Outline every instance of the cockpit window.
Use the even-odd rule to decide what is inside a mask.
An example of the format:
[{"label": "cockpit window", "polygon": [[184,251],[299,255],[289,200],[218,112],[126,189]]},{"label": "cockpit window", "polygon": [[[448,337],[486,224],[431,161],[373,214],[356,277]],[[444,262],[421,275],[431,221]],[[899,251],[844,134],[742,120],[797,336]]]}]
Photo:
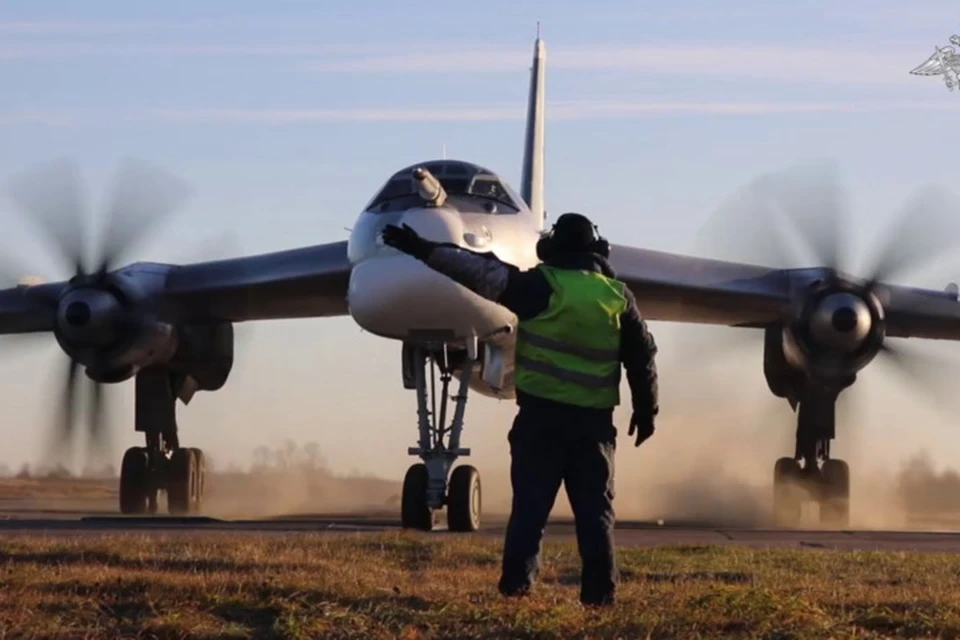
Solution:
[{"label": "cockpit window", "polygon": [[391,179],[385,186],[378,196],[378,200],[384,200],[414,193],[414,188],[411,179]]},{"label": "cockpit window", "polygon": [[499,201],[512,204],[510,197],[499,180],[492,178],[485,178],[477,177],[470,189],[471,194],[495,199]]},{"label": "cockpit window", "polygon": [[423,166],[437,178],[451,199],[476,197],[488,201],[482,208],[490,211],[492,202],[501,204],[516,212],[520,208],[508,191],[495,175],[481,168],[461,162],[448,161],[446,162],[433,162],[407,168],[394,175],[368,205],[367,210],[378,206],[382,210],[395,210],[418,205],[419,197],[411,172],[418,166]]}]

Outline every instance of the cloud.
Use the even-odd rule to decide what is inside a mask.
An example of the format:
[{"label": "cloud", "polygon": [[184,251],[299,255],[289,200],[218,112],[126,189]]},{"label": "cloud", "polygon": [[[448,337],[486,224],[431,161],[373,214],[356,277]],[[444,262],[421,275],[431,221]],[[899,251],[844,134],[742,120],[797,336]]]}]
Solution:
[{"label": "cloud", "polygon": [[380,54],[391,49],[383,45],[232,45],[198,44],[166,45],[136,44],[128,45],[71,43],[59,45],[28,45],[14,44],[0,45],[0,60],[37,59],[53,59],[87,57],[106,57],[129,58],[139,56],[240,56],[312,57],[336,55]]},{"label": "cloud", "polygon": [[67,21],[36,21],[22,20],[20,21],[0,21],[0,33],[25,34],[31,35],[42,34],[95,34],[165,29],[177,29],[196,26],[205,21],[177,22],[173,21],[123,22],[89,22]]},{"label": "cloud", "polygon": [[[652,46],[612,45],[590,45],[549,49],[547,55],[547,68],[581,71],[630,71],[659,74],[828,82],[842,84],[904,84],[910,81],[908,72],[915,60],[923,60],[928,55],[926,51],[857,50],[843,47],[822,47],[752,44],[702,44],[698,43]],[[309,63],[305,69],[319,73],[462,73],[522,71],[529,66],[532,52],[529,48],[507,50],[500,48],[463,49],[451,45],[450,50],[435,46],[430,52],[398,50],[391,54],[363,55]]]},{"label": "cloud", "polygon": [[88,35],[115,34],[164,31],[169,32],[199,30],[210,27],[235,26],[252,26],[261,27],[267,24],[283,24],[289,22],[290,18],[268,14],[256,15],[232,15],[199,17],[184,19],[154,19],[135,21],[101,20],[103,21],[51,20],[0,20],[0,33],[33,36],[53,34]]},{"label": "cloud", "polygon": [[[525,117],[525,105],[507,106],[461,106],[439,107],[313,109],[250,109],[222,108],[152,109],[149,114],[164,120],[187,123],[249,123],[275,125],[356,122],[519,121]],[[903,111],[956,109],[949,101],[899,101],[860,103],[841,102],[827,103],[711,102],[585,101],[548,103],[547,116],[549,120],[578,120],[612,118],[635,118],[680,115],[751,115],[795,113]]]},{"label": "cloud", "polygon": [[28,111],[18,111],[0,112],[0,126],[14,126],[34,124],[59,127],[72,126],[77,124],[82,117],[79,113],[66,111],[32,110]]},{"label": "cloud", "polygon": [[[825,46],[766,44],[698,44],[618,45],[597,44],[549,47],[546,62],[550,70],[635,72],[651,75],[778,80],[786,82],[823,83],[842,85],[906,85],[916,80],[907,72],[929,56],[928,48],[905,47],[895,50],[879,47]],[[0,46],[0,60],[55,59],[74,57],[198,56],[283,57],[302,58],[302,68],[313,73],[524,73],[531,63],[532,47],[506,47],[490,45],[472,45],[456,42],[432,42],[427,50],[422,43],[357,44],[225,44],[189,43],[179,44],[86,42],[65,44],[40,44],[8,43]]]}]

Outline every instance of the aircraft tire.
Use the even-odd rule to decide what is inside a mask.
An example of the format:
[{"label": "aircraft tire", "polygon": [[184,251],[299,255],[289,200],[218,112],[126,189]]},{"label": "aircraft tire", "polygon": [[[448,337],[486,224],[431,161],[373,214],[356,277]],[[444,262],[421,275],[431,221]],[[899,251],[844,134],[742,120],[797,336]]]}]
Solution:
[{"label": "aircraft tire", "polygon": [[849,526],[850,492],[850,474],[848,464],[843,460],[827,459],[821,467],[822,485],[822,491],[820,505],[820,518],[821,524],[838,528],[844,528]]},{"label": "aircraft tire", "polygon": [[427,503],[427,497],[428,475],[426,465],[422,463],[416,463],[409,468],[403,482],[401,504],[401,528],[428,531],[433,530],[434,520],[434,515]]},{"label": "aircraft tire", "polygon": [[122,459],[119,490],[119,503],[121,515],[141,515],[147,513],[149,508],[148,501],[148,455],[145,447],[130,447],[125,453]]},{"label": "aircraft tire", "polygon": [[205,480],[206,463],[204,454],[202,450],[198,448],[189,448],[194,457],[197,471],[195,492],[193,500],[193,512],[197,513],[201,512],[206,489]]},{"label": "aircraft tire", "polygon": [[194,455],[192,450],[187,448],[177,448],[173,453],[169,462],[167,490],[168,504],[168,510],[171,515],[189,515],[196,506],[196,492],[198,483],[197,464],[197,459]]},{"label": "aircraft tire", "polygon": [[777,460],[774,469],[773,505],[774,521],[777,526],[789,527],[796,526],[800,521],[802,513],[802,472],[799,462],[792,458],[783,457]]},{"label": "aircraft tire", "polygon": [[455,468],[451,475],[448,491],[447,514],[448,527],[450,531],[461,532],[474,532],[479,529],[481,512],[481,486],[479,473],[477,469],[469,465],[463,465]]}]

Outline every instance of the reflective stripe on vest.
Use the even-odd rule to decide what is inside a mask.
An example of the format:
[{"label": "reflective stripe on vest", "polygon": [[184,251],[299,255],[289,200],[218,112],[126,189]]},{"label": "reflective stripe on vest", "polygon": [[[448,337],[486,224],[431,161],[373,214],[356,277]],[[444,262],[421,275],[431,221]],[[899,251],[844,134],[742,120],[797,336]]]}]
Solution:
[{"label": "reflective stripe on vest", "polygon": [[623,283],[594,272],[563,270],[542,265],[538,268],[543,272],[553,290],[548,308],[536,317],[519,323],[517,339],[515,385],[518,390],[527,394],[579,406],[610,409],[619,403],[620,362],[619,355],[619,319],[627,306]]},{"label": "reflective stripe on vest", "polygon": [[598,362],[607,362],[619,359],[619,351],[593,348],[580,345],[574,345],[535,334],[524,327],[520,327],[518,331],[518,340],[525,340],[531,345],[565,353]]},{"label": "reflective stripe on vest", "polygon": [[517,356],[516,361],[517,365],[538,373],[551,376],[560,380],[572,382],[593,389],[603,389],[618,385],[620,380],[620,374],[619,369],[606,376],[596,376],[566,369],[544,362],[521,356]]}]

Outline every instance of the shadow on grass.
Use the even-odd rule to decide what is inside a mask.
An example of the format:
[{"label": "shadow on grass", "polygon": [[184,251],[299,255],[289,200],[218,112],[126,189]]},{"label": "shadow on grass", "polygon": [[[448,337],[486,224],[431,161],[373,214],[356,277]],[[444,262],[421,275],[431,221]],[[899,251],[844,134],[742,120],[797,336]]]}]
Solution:
[{"label": "shadow on grass", "polygon": [[[708,582],[732,585],[737,584],[752,584],[756,578],[753,574],[737,572],[715,572],[701,571],[668,573],[640,572],[627,568],[620,568],[620,577],[622,582],[678,583],[683,582]],[[581,583],[580,568],[569,568],[558,572],[556,578],[544,578],[543,582],[575,587]]]},{"label": "shadow on grass", "polygon": [[[327,590],[313,590],[261,583],[247,585],[241,593],[224,596],[201,587],[187,588],[148,582],[133,584],[112,579],[88,584],[73,581],[42,586],[40,590],[60,596],[83,596],[88,604],[89,624],[97,624],[135,635],[149,626],[152,634],[157,632],[156,624],[170,611],[200,611],[220,619],[225,625],[235,627],[243,637],[273,638],[302,637],[305,629],[319,622],[334,622],[348,630],[352,625],[374,621],[394,634],[421,622],[422,613],[444,607],[444,603],[433,603],[421,597],[395,591],[361,596],[346,595]],[[167,622],[167,630],[155,637],[213,637]],[[52,616],[81,615],[76,604],[51,603],[44,611]],[[153,593],[139,593],[144,584],[153,588]]]},{"label": "shadow on grass", "polygon": [[142,559],[130,558],[117,554],[99,551],[74,552],[70,551],[36,553],[14,553],[5,557],[0,563],[8,565],[33,564],[50,567],[70,565],[74,566],[91,565],[137,570],[155,570],[184,573],[228,571],[242,573],[263,573],[265,569],[287,569],[303,566],[295,563],[283,564],[268,564],[209,558],[184,559],[170,558],[160,558]]},{"label": "shadow on grass", "polygon": [[957,609],[930,601],[892,602],[855,602],[840,604],[830,604],[823,607],[832,615],[839,619],[847,619],[852,626],[888,637],[947,637],[954,638],[960,636],[960,620],[957,616]]}]

